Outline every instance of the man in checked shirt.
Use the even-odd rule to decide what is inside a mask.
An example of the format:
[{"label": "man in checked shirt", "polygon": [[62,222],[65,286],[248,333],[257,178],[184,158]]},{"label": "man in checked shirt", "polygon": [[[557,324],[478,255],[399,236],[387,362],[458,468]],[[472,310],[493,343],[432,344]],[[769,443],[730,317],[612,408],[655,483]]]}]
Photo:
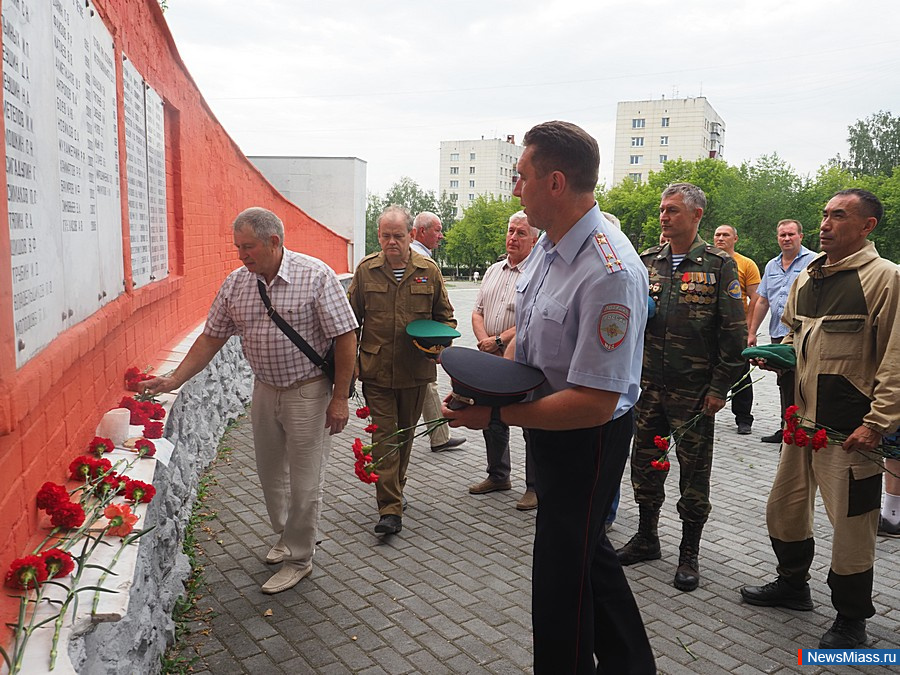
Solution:
[{"label": "man in checked shirt", "polygon": [[[241,335],[243,351],[255,375],[251,415],[258,472],[272,527],[279,538],[264,559],[270,564],[285,563],[261,588],[268,595],[289,589],[311,573],[321,507],[323,478],[330,446],[330,436],[343,430],[349,418],[348,392],[356,354],[355,318],[335,273],[321,260],[283,248],[284,226],[273,212],[255,206],[240,213],[233,223],[234,243],[243,266],[228,275],[211,307],[203,333],[197,338],[183,361],[170,376],[152,378],[143,383],[146,391],[153,394],[174,390],[203,369],[232,335]],[[258,289],[258,279],[264,282],[273,307],[317,353],[324,356],[333,340],[335,347],[335,385],[296,347],[268,316]]]}]

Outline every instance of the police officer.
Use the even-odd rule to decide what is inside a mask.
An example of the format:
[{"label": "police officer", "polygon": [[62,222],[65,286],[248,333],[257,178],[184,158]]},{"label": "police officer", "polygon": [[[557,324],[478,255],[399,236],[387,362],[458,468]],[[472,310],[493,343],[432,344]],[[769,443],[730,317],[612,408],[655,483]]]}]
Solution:
[{"label": "police officer", "polygon": [[[356,269],[348,293],[351,306],[361,327],[358,369],[364,395],[377,429],[373,434],[374,456],[377,460],[389,454],[379,465],[376,495],[380,518],[375,527],[376,533],[393,534],[402,530],[402,500],[413,435],[408,431],[391,439],[389,443],[382,442],[399,429],[409,429],[418,421],[423,408],[426,385],[436,379],[435,361],[422,355],[406,332],[406,326],[414,320],[431,319],[455,327],[456,323],[441,273],[434,261],[410,250],[413,219],[405,208],[391,204],[378,218],[378,239],[382,250],[362,259]],[[391,452],[393,444],[400,444],[398,452]]]},{"label": "police officer", "polygon": [[530,400],[500,408],[473,407],[455,411],[442,408],[452,425],[484,429],[492,419],[528,429],[532,444],[538,502],[533,564],[534,671],[537,675],[567,673],[655,673],[654,660],[638,609],[619,562],[605,534],[604,522],[625,467],[632,430],[631,408],[638,397],[642,334],[647,314],[647,273],[627,238],[603,218],[592,194],[598,178],[599,150],[596,141],[576,125],[559,121],[540,124],[526,133],[514,195],[519,196],[532,225],[546,231],[533,249],[527,271],[517,284],[515,360],[541,369],[547,380],[530,395]]},{"label": "police officer", "polygon": [[662,557],[656,526],[665,496],[664,485],[668,470],[652,466],[662,452],[654,443],[655,436],[668,437],[675,431],[681,495],[677,506],[683,527],[680,555],[673,586],[683,591],[694,591],[699,584],[698,553],[702,530],[710,512],[709,487],[714,435],[714,415],[723,407],[729,390],[741,374],[744,364],[741,355],[746,339],[746,325],[735,263],[726,253],[706,243],[697,233],[706,204],[704,191],[689,183],[672,184],[661,194],[660,215],[662,234],[669,242],[649,249],[640,255],[649,272],[649,291],[657,306],[657,313],[646,325],[641,383],[642,395],[635,409],[637,423],[631,465],[632,482],[640,516],[638,532],[617,553],[623,566]]}]

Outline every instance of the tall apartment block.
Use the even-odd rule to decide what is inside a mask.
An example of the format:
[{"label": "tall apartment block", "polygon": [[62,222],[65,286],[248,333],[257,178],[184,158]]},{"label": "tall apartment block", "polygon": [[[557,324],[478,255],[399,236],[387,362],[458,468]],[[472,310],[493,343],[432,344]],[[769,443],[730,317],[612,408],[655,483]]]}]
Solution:
[{"label": "tall apartment block", "polygon": [[661,170],[665,161],[672,159],[694,160],[708,157],[721,159],[723,155],[725,127],[723,120],[703,96],[679,99],[668,99],[619,102],[617,106],[616,131],[613,172],[613,184],[618,185],[625,178],[638,182],[646,182],[649,172]]},{"label": "tall apartment block", "polygon": [[496,138],[490,139],[441,141],[440,148],[439,193],[446,193],[457,206],[457,217],[461,217],[464,209],[480,195],[491,195],[495,197],[511,198],[516,179],[516,164],[524,148],[516,144],[514,136],[509,135],[504,139]]}]

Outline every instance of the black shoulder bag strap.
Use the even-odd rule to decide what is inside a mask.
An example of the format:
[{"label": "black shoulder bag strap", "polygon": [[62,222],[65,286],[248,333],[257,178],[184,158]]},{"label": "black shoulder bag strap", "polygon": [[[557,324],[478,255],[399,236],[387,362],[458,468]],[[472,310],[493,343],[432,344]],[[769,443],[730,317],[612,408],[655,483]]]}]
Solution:
[{"label": "black shoulder bag strap", "polygon": [[[262,280],[257,279],[259,293],[266,308],[268,315],[283,333],[318,367],[328,374],[328,368],[329,364],[280,316],[272,305],[264,284]],[[330,377],[333,379],[333,369]]]}]

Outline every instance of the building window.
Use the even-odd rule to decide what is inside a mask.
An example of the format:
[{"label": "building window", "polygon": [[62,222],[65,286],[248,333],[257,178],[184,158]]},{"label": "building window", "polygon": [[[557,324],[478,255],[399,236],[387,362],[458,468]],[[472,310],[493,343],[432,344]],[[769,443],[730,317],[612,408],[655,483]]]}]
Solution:
[{"label": "building window", "polygon": [[669,137],[667,136],[660,136],[660,145],[662,146],[666,146],[668,145]]},{"label": "building window", "polygon": [[450,187],[453,188],[458,188],[459,186],[459,181],[457,180],[451,180],[450,183]]},{"label": "building window", "polygon": [[470,202],[474,201],[475,199],[475,194],[471,193],[469,193],[468,197]]},{"label": "building window", "polygon": [[639,183],[641,182],[642,174],[640,173],[628,173],[628,178],[632,180],[635,183]]},{"label": "building window", "polygon": [[665,163],[668,159],[667,155],[659,155],[659,163],[661,164]]},{"label": "building window", "polygon": [[633,165],[638,165],[642,163],[642,156],[640,155],[631,155],[630,158],[630,164]]},{"label": "building window", "polygon": [[475,174],[476,169],[475,166],[470,166],[469,169],[469,174]]},{"label": "building window", "polygon": [[475,188],[475,180],[470,180],[469,183],[469,187],[471,188]]},{"label": "building window", "polygon": [[643,147],[644,145],[644,138],[642,137],[631,137],[631,146],[634,147]]},{"label": "building window", "polygon": [[645,128],[645,118],[632,118],[632,129]]},{"label": "building window", "polygon": [[669,127],[669,122],[670,118],[668,117],[665,117],[661,118],[661,126],[664,127]]},{"label": "building window", "polygon": [[450,174],[458,174],[459,172],[459,167],[450,167]]},{"label": "building window", "polygon": [[456,153],[451,153],[450,156],[450,161],[459,161],[459,154],[458,152]]},{"label": "building window", "polygon": [[474,152],[470,152],[470,161],[475,161],[476,157],[476,153]]},{"label": "building window", "polygon": [[450,193],[449,197],[451,202],[456,202],[458,198],[458,194],[456,193]]}]

